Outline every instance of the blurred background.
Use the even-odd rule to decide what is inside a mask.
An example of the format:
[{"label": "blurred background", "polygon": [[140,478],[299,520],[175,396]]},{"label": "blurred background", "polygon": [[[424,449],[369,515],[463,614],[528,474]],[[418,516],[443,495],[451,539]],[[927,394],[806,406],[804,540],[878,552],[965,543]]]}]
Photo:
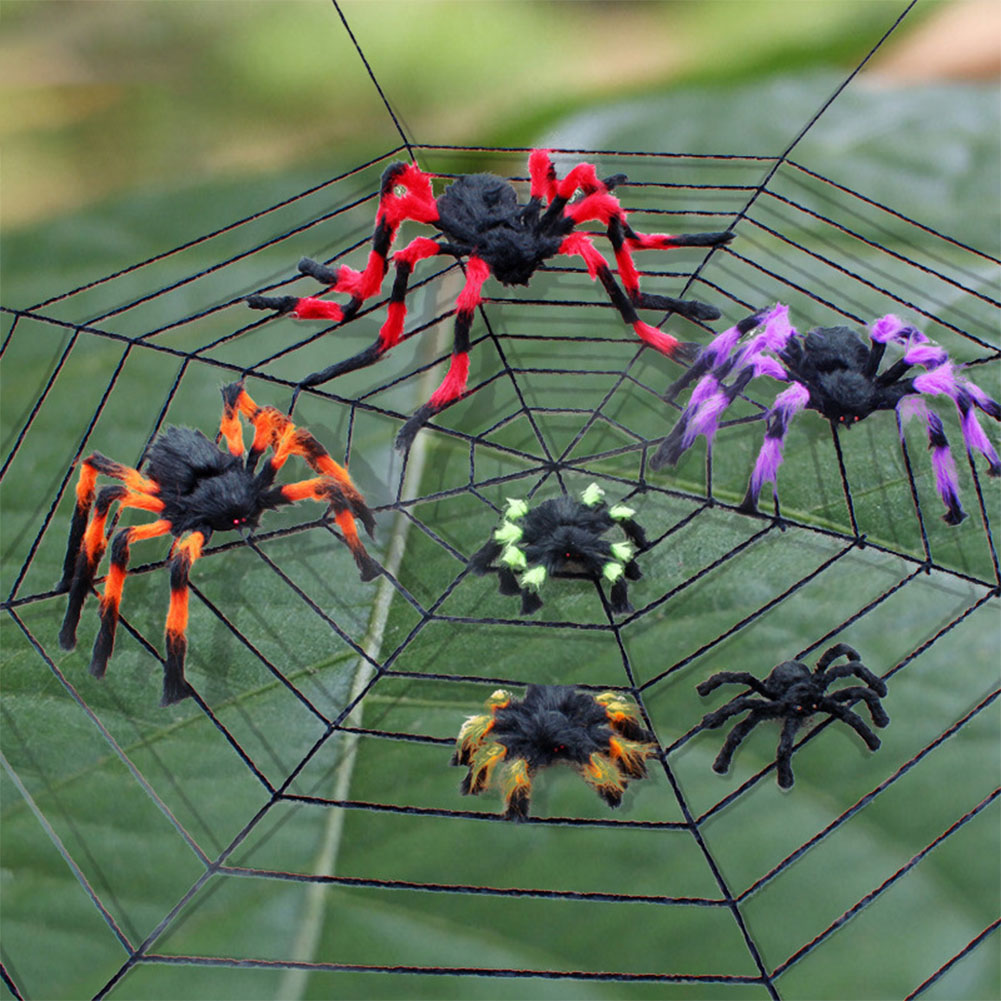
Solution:
[{"label": "blurred background", "polygon": [[[363,64],[337,9],[327,0],[68,0],[2,0],[0,44],[0,293],[4,306],[21,308],[149,258],[282,201],[400,146],[401,138],[368,73],[374,73],[408,138],[418,143],[774,156],[782,152],[908,6],[904,0],[673,0],[669,2],[344,0],[338,5],[370,65]],[[33,813],[36,805],[135,943],[151,932],[203,871],[5,611],[3,751],[3,962],[29,997],[91,997],[119,968],[124,954]],[[597,908],[526,912],[531,901],[334,889],[322,903],[305,888],[231,877],[210,888],[158,947],[161,951],[397,962],[510,965],[755,972],[731,922],[702,907],[698,918],[645,914],[614,940]],[[797,162],[989,255],[999,256],[1001,5],[994,0],[921,0],[794,150]],[[242,857],[246,864],[408,879],[651,892],[715,893],[690,839],[589,827],[586,831],[457,820],[412,827],[349,810],[341,851],[328,849],[334,810],[288,810]],[[707,826],[729,880],[744,887],[984,698],[997,666],[996,598],[911,669],[892,696],[890,715],[913,723],[891,728],[876,764],[857,753],[834,778],[823,748],[797,768],[796,800],[763,781]],[[842,831],[751,899],[746,912],[771,968],[862,891],[872,889],[998,782],[996,705]],[[781,979],[784,997],[903,996],[997,916],[997,802],[889,896]],[[163,799],[211,852],[222,849],[266,798],[209,720],[191,702],[166,712],[155,707],[157,662],[126,636],[105,684],[86,678],[86,644],[70,655],[55,648],[61,602],[43,597],[19,612]],[[70,333],[22,319],[0,372],[4,456],[30,416],[32,431],[4,485],[3,574],[16,574],[118,358],[118,346],[82,337],[36,420],[33,411]],[[248,321],[236,297],[292,273],[298,253],[279,243],[210,275],[224,255],[331,211],[326,189],[221,247],[211,241],[51,309],[70,324],[130,302],[113,327],[132,334],[196,316],[158,341],[190,351]],[[760,986],[531,982],[529,995],[517,981],[259,971],[139,964],[112,997],[503,997],[618,998],[766,997]],[[344,704],[355,656],[337,647],[243,550],[199,565],[198,582],[279,662]],[[202,602],[194,613],[191,665],[213,708],[275,775],[316,737]],[[219,370],[191,365],[176,396],[172,364],[137,350],[112,394],[93,444],[121,458],[140,453],[161,397],[171,401],[170,419],[210,427],[217,417]],[[907,608],[886,604],[860,627],[890,665],[977,597],[993,563],[973,517],[961,533],[933,524],[936,553],[970,585],[931,578]],[[672,634],[696,645],[789,566],[803,574],[814,548],[784,540],[671,610]],[[462,809],[439,746],[406,759],[368,742],[350,787],[355,798]],[[446,738],[483,699],[482,687],[396,681],[365,702],[365,724]],[[619,653],[555,634],[528,644],[511,629],[492,672],[550,671],[569,659],[594,671],[595,683],[621,683]],[[875,240],[943,270],[997,299],[998,269],[988,260],[878,215]],[[877,430],[845,437],[850,459],[879,478],[859,505],[891,542],[914,554],[894,532],[907,483]],[[852,556],[838,588],[765,621],[766,636],[795,636],[892,578],[873,549]],[[805,420],[783,491],[817,525],[843,516],[839,485],[805,458],[830,439]],[[704,807],[774,755],[774,734],[759,734],[725,782],[709,773],[715,735],[676,754],[685,793]],[[281,553],[360,639],[369,627],[371,592],[325,575],[328,544]],[[356,427],[351,467],[370,500],[391,507],[391,421]],[[456,575],[455,560],[413,532],[400,580],[427,601]],[[995,998],[999,984],[996,935],[927,997]],[[868,316],[882,298],[780,248],[791,275]],[[925,280],[846,238],[837,261],[918,298]],[[412,669],[433,672],[446,645],[450,663],[482,664],[481,638],[449,628],[448,641],[413,645]],[[996,336],[996,311],[928,281],[926,298],[986,339]],[[301,237],[301,253],[340,247],[371,232],[370,203]],[[155,647],[165,598],[160,572],[132,577],[127,598]],[[426,520],[461,553],[476,548],[479,507],[441,505]],[[466,472],[467,452],[432,441],[419,493],[432,494]],[[689,672],[652,701],[672,734],[700,713]],[[21,593],[49,589],[62,555],[65,497]],[[434,152],[435,170],[523,169],[523,156]],[[700,537],[663,555],[662,578],[689,576],[717,541]],[[268,326],[220,349],[219,358],[257,361],[284,332]],[[865,204],[807,191],[802,200],[866,231]],[[648,616],[631,655],[647,667],[662,658],[664,617]],[[637,806],[640,820],[674,817],[679,808],[662,775]],[[348,419],[328,400],[305,400],[310,425],[342,441]],[[553,781],[551,812],[601,816],[591,797]],[[797,239],[828,252],[839,234],[796,215]],[[396,601],[386,629],[387,650],[415,628],[408,603]],[[326,365],[330,337],[273,371],[298,378],[302,354]],[[188,272],[207,278],[147,304],[141,297]],[[329,789],[342,746],[331,740],[316,786]],[[343,201],[374,185],[375,167],[336,190]],[[731,486],[739,492],[757,428],[749,428]],[[678,473],[684,488],[700,490],[701,453]],[[668,363],[643,357],[649,385],[666,385]],[[998,359],[992,356],[976,377],[997,396]],[[771,655],[754,633],[730,654]],[[370,378],[415,362],[405,347]],[[582,385],[555,381],[538,392],[541,402]],[[732,176],[755,183],[768,167],[753,163]],[[475,614],[500,601],[482,581]],[[771,294],[771,282],[753,277],[746,297]],[[428,309],[448,310],[455,294],[447,289]],[[492,314],[518,318],[516,306],[491,304]],[[484,346],[473,364],[496,365]],[[949,350],[974,352],[957,337]]]},{"label": "blurred background", "polygon": [[[160,0],[3,0],[0,44],[2,225],[6,234],[46,240],[66,218],[97,205],[176,196],[175,211],[143,214],[142,229],[165,238],[198,234],[274,191],[293,190],[296,178],[333,173],[398,143],[399,138],[333,6],[326,0],[255,0],[251,3]],[[902,0],[717,0],[710,2],[540,2],[536,0],[347,0],[340,6],[411,140],[462,145],[530,145],[545,138],[568,138],[596,148],[620,131],[610,125],[632,122],[653,151],[775,153],[796,133],[815,104],[855,65],[906,6]],[[1001,8],[992,0],[922,1],[864,71],[859,87],[889,90],[945,83],[957,87],[955,114],[963,118],[963,86],[995,88],[1001,66]],[[124,219],[115,235],[106,231],[117,211],[105,209],[86,256],[88,269],[139,250]],[[713,108],[765,87],[776,97],[769,116],[721,116],[714,126]],[[643,100],[669,94],[675,106],[652,122]],[[16,276],[23,243],[5,247],[3,267]],[[583,111],[588,127],[559,128],[569,117]],[[962,123],[982,132],[990,149],[991,122]]]}]

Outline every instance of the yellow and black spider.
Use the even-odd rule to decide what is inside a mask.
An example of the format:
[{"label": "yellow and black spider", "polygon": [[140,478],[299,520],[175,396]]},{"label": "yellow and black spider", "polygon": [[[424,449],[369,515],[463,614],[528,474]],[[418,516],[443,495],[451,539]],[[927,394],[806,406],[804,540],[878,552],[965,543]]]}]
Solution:
[{"label": "yellow and black spider", "polygon": [[461,728],[451,763],[470,769],[460,785],[462,793],[476,795],[493,785],[499,786],[506,804],[504,818],[519,821],[528,818],[533,776],[538,770],[564,761],[613,808],[619,806],[629,780],[643,778],[647,774],[645,761],[659,750],[652,734],[641,724],[637,706],[623,694],[609,691],[594,696],[567,686],[529,685],[522,700],[499,688],[485,701],[486,713],[468,718]]}]

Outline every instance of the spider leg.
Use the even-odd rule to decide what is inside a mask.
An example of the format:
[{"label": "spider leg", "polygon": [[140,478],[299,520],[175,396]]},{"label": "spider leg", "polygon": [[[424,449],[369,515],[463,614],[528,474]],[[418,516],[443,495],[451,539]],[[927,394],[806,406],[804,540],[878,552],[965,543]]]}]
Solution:
[{"label": "spider leg", "polygon": [[655,744],[647,742],[640,742],[612,736],[609,741],[609,757],[623,775],[633,778],[643,778],[647,776],[646,759],[657,754]]},{"label": "spider leg", "polygon": [[[106,548],[105,525],[111,505],[118,501],[120,508],[133,507],[157,513],[163,510],[163,502],[153,495],[132,490],[125,485],[104,487],[97,496],[92,516],[84,531],[75,556],[73,571],[68,585],[69,593],[65,615],[59,636],[60,647],[70,651],[76,646],[76,631],[84,602],[92,587],[95,575]],[[119,468],[136,475],[128,479],[134,482],[137,476],[155,488],[153,481],[147,480],[135,471],[115,463]]]},{"label": "spider leg", "polygon": [[111,547],[111,562],[103,593],[100,599],[100,628],[94,643],[89,673],[98,678],[105,676],[108,661],[113,651],[119,615],[119,609],[130,553],[130,545],[134,542],[157,537],[169,533],[172,527],[171,522],[165,518],[148,524],[124,529],[116,534]]},{"label": "spider leg", "polygon": [[732,354],[740,338],[745,334],[761,325],[769,314],[762,310],[749,315],[717,336],[701,350],[696,359],[686,372],[670,386],[664,395],[665,402],[670,402],[693,381],[701,378],[709,371],[724,363]]},{"label": "spider leg", "polygon": [[705,715],[699,725],[705,728],[712,729],[720,727],[729,719],[746,710],[762,710],[776,704],[774,700],[764,701],[755,697],[748,693],[743,693],[735,697],[718,709]]},{"label": "spider leg", "polygon": [[623,568],[623,576],[619,578],[613,583],[609,593],[609,602],[611,609],[614,614],[626,614],[634,610],[628,599],[628,585],[625,576],[625,568]]},{"label": "spider leg", "polygon": [[454,342],[448,371],[442,382],[429,399],[402,427],[396,436],[395,447],[403,452],[409,449],[417,432],[432,417],[464,394],[467,386],[469,363],[469,334],[475,309],[482,302],[481,287],[491,272],[485,260],[470,254],[466,267],[466,283],[457,300],[454,327]]},{"label": "spider leg", "polygon": [[751,367],[744,368],[730,385],[723,384],[722,378],[728,370],[724,367],[716,372],[709,372],[700,379],[679,419],[670,433],[661,444],[651,460],[651,467],[656,470],[668,466],[674,466],[700,435],[706,437],[707,447],[711,452],[713,440],[723,413],[753,378],[754,372]]},{"label": "spider leg", "polygon": [[[543,602],[539,595],[537,590],[519,587],[515,593],[520,593],[522,598],[521,607],[521,615],[527,615],[532,614],[543,606]],[[507,593],[502,586],[501,593],[503,594]]]},{"label": "spider leg", "polygon": [[738,747],[756,725],[763,720],[773,718],[782,714],[781,706],[758,703],[744,720],[735,725],[728,735],[712,766],[713,770],[719,774],[723,774],[728,771],[733,755]]},{"label": "spider leg", "polygon": [[777,471],[783,460],[782,450],[791,419],[810,402],[808,388],[795,381],[790,387],[778,395],[768,415],[764,440],[751,475],[744,499],[737,509],[746,513],[756,512],[759,493],[764,481],[772,482],[774,491],[777,497]]},{"label": "spider leg", "polygon": [[343,485],[328,475],[283,485],[270,493],[267,499],[270,506],[276,506],[286,503],[295,503],[301,500],[308,499],[327,503],[329,510],[334,512],[334,518],[342,533],[355,561],[363,581],[371,580],[382,572],[381,567],[367,552],[358,535],[355,520],[352,514],[354,507],[352,497],[344,490]]},{"label": "spider leg", "polygon": [[163,687],[161,706],[167,706],[183,700],[193,694],[193,690],[184,678],[184,665],[187,647],[186,632],[188,620],[189,576],[191,566],[201,555],[207,536],[202,531],[194,531],[176,543],[174,554],[170,562],[170,602],[166,625],[166,658],[164,666]]},{"label": "spider leg", "polygon": [[600,281],[611,301],[626,323],[630,324],[638,337],[656,350],[679,361],[691,359],[697,346],[693,343],[681,341],[640,319],[633,302],[617,283],[608,264],[585,233],[570,233],[561,243],[558,253],[565,255],[578,255],[583,257],[591,279]]},{"label": "spider leg", "polygon": [[491,564],[499,557],[504,546],[492,538],[469,558],[469,567],[472,572],[481,576],[488,572]]},{"label": "spider leg", "polygon": [[223,407],[217,444],[220,438],[225,440],[231,455],[237,458],[242,458],[245,454],[245,445],[242,427],[239,420],[241,397],[246,396],[243,383],[238,381],[227,385],[222,388]]},{"label": "spider leg", "polygon": [[606,755],[594,751],[590,756],[587,763],[575,766],[579,775],[610,807],[615,808],[620,805],[628,781],[621,773],[618,766]]},{"label": "spider leg", "polygon": [[831,681],[845,677],[854,676],[865,682],[869,687],[881,697],[885,697],[887,692],[886,685],[882,678],[875,674],[859,661],[855,660],[847,663],[835,666],[826,671],[826,680]]},{"label": "spider leg", "polygon": [[683,246],[718,246],[729,242],[735,235],[731,232],[669,235],[665,234],[637,234],[625,220],[625,213],[620,209],[618,214],[607,221],[607,232],[615,255],[617,267],[628,295],[636,307],[659,309],[676,312],[690,319],[707,321],[718,319],[721,314],[717,308],[697,300],[682,300],[671,297],[642,293],[639,287],[639,275],[632,257],[632,250],[665,249]]},{"label": "spider leg", "polygon": [[612,729],[622,736],[631,741],[637,741],[643,743],[650,743],[654,740],[653,736],[642,724],[637,706],[617,692],[604,692],[597,695],[593,698],[605,711]]},{"label": "spider leg", "polygon": [[[289,457],[300,455],[313,470],[335,481],[342,499],[353,514],[361,520],[369,535],[373,535],[375,525],[374,518],[346,469],[335,461],[320,442],[306,429],[296,427],[289,417],[273,407],[259,407],[249,396],[241,383],[234,383],[224,388],[223,393],[226,410],[238,410],[249,419],[255,430],[255,436],[246,464],[248,470],[253,470],[261,454],[270,446],[273,452],[269,463],[258,475],[258,486],[264,487],[270,484]],[[357,536],[352,518],[350,523],[352,533]]]},{"label": "spider leg", "polygon": [[416,165],[397,162],[390,165],[381,176],[379,206],[366,269],[362,273],[346,267],[330,269],[308,258],[300,260],[299,271],[332,286],[332,291],[349,293],[351,300],[343,307],[336,303],[313,297],[298,298],[290,296],[274,297],[255,295],[247,297],[247,303],[251,308],[276,310],[280,313],[292,312],[299,319],[326,319],[341,323],[353,316],[367,299],[378,293],[388,268],[388,256],[400,224],[406,219],[427,223],[437,221],[438,213],[431,185],[431,175],[424,173]]},{"label": "spider leg", "polygon": [[[137,470],[110,459],[97,451],[82,460],[76,491],[76,502],[70,530],[61,579],[55,590],[64,591],[69,587],[74,575],[78,556],[90,516],[96,490],[96,478],[99,473],[118,479],[129,489],[137,493],[153,495],[158,492],[158,485],[143,475]],[[103,520],[99,531],[103,537]]]},{"label": "spider leg", "polygon": [[398,343],[402,336],[406,313],[405,298],[410,277],[416,263],[422,259],[451,251],[451,245],[419,236],[404,248],[394,254],[392,260],[395,267],[395,277],[387,309],[387,315],[376,341],[367,348],[355,355],[312,374],[302,381],[301,385],[308,387],[319,385],[348,372],[373,364],[387,351]]},{"label": "spider leg", "polygon": [[[693,378],[692,372],[702,373],[677,423],[651,460],[652,468],[656,469],[675,464],[700,435],[705,436],[710,453],[721,416],[732,402],[744,389],[753,377],[767,375],[784,381],[789,377],[783,366],[768,354],[782,349],[789,341],[794,331],[788,322],[788,309],[778,304],[773,310],[753,314],[721,334],[703,349],[688,373],[668,390],[666,398],[670,399]],[[737,345],[741,335],[760,326],[762,331],[737,350]],[[731,375],[735,375],[728,386],[724,380]]]},{"label": "spider leg", "polygon": [[777,748],[776,758],[777,776],[778,785],[785,790],[789,788],[795,783],[791,764],[791,757],[793,750],[793,741],[802,721],[799,717],[790,717],[785,720]]},{"label": "spider leg", "polygon": [[943,394],[951,397],[959,412],[962,432],[967,451],[971,453],[975,450],[983,454],[988,463],[988,475],[1001,476],[1001,460],[979,423],[976,414],[977,408],[996,420],[1001,420],[1001,405],[968,379],[957,377],[950,362],[946,362],[912,379],[914,389],[919,393],[931,395]]},{"label": "spider leg", "polygon": [[521,758],[514,758],[503,766],[500,776],[501,791],[506,804],[503,816],[507,820],[521,821],[527,819],[529,813],[532,775],[525,760]]},{"label": "spider leg", "polygon": [[460,786],[460,791],[465,795],[477,795],[490,785],[495,768],[503,761],[507,753],[507,746],[495,741],[487,743],[481,743],[473,750],[469,758],[469,769]]},{"label": "spider leg", "polygon": [[879,694],[864,686],[852,686],[838,690],[823,698],[830,699],[837,704],[861,699],[865,702],[875,725],[879,727],[885,727],[889,722],[889,717],[880,701]]},{"label": "spider leg", "polygon": [[[881,741],[858,714],[847,707],[826,697],[818,702],[822,711],[838,718],[853,728],[872,751],[876,751],[881,745]],[[884,726],[889,722],[888,717],[883,713],[884,722],[880,723],[874,718],[875,725]],[[859,688],[860,693],[868,690]],[[850,691],[849,688],[842,691]]]},{"label": "spider leg", "polygon": [[860,659],[858,652],[846,643],[838,643],[827,650],[819,659],[816,666],[816,673],[821,673],[825,672],[831,663],[838,658],[842,656],[847,656],[850,661],[859,661]]},{"label": "spider leg", "polygon": [[736,683],[746,685],[758,693],[767,697],[769,693],[761,680],[746,672],[721,671],[713,675],[696,686],[697,692],[704,697],[714,690],[724,684]]},{"label": "spider leg", "polygon": [[941,419],[918,397],[909,397],[901,400],[897,408],[900,432],[903,440],[903,427],[910,416],[919,415],[926,421],[929,449],[932,453],[932,463],[935,476],[936,488],[946,508],[946,512],[942,517],[947,524],[956,525],[962,522],[967,516],[962,506],[959,496],[958,474]]}]

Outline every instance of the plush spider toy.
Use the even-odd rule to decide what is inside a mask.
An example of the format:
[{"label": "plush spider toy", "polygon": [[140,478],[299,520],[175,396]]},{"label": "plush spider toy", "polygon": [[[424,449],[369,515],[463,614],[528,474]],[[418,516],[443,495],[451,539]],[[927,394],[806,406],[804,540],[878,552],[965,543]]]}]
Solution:
[{"label": "plush spider toy", "polygon": [[506,804],[504,818],[519,821],[528,818],[532,781],[537,770],[565,761],[613,808],[619,806],[629,781],[647,776],[645,760],[658,752],[653,736],[640,724],[638,709],[626,696],[610,691],[593,696],[570,687],[529,685],[523,700],[504,690],[496,690],[485,702],[487,713],[467,718],[460,731],[451,763],[470,768],[460,786],[462,793],[476,795],[495,784],[500,788]]},{"label": "plush spider toy", "polygon": [[[698,694],[705,696],[722,685],[735,683],[749,686],[748,690],[732,699],[719,709],[706,715],[700,725],[714,730],[733,717],[748,710],[747,716],[732,729],[713,764],[714,772],[727,773],[734,751],[760,721],[771,719],[784,719],[776,757],[778,785],[782,788],[792,787],[794,780],[791,764],[794,736],[808,718],[819,711],[844,722],[855,730],[871,750],[878,749],[881,742],[860,716],[848,706],[861,698],[866,704],[876,727],[885,727],[890,721],[879,699],[887,694],[886,684],[860,662],[858,653],[848,645],[840,643],[827,650],[820,658],[814,671],[800,661],[786,661],[776,666],[763,681],[746,672],[719,672],[697,686]],[[842,688],[828,694],[828,688],[836,679],[854,676],[866,683]],[[842,656],[847,656],[846,662],[831,667],[833,661]],[[752,692],[764,697],[755,698]]]},{"label": "plush spider toy", "polygon": [[[925,419],[937,489],[947,510],[942,519],[954,526],[966,517],[958,496],[958,476],[940,417],[928,408],[921,396],[945,395],[956,404],[967,451],[978,450],[987,458],[989,476],[1001,475],[999,457],[976,418],[977,408],[996,420],[1001,418],[1001,405],[959,372],[945,350],[891,314],[883,317],[870,326],[868,346],[848,327],[817,328],[802,336],[789,324],[787,307],[778,305],[768,313],[757,313],[717,337],[701,352],[689,371],[668,390],[668,400],[694,379],[699,379],[680,418],[651,461],[654,468],[673,465],[701,433],[711,446],[722,412],[755,376],[767,375],[790,384],[767,410],[765,435],[741,508],[753,513],[763,482],[772,482],[777,499],[777,472],[788,427],[794,416],[804,408],[817,411],[835,427],[849,427],[877,411],[896,409],[902,422],[916,413]],[[900,345],[904,354],[883,371],[878,371],[889,344]],[[926,370],[917,374],[908,374],[915,366]]]},{"label": "plush spider toy", "polygon": [[[529,202],[520,204],[515,188],[506,180],[490,174],[461,175],[435,200],[431,176],[413,164],[393,163],[383,174],[374,236],[366,268],[360,273],[344,265],[334,270],[305,257],[299,263],[299,271],[350,297],[345,306],[315,297],[251,295],[246,301],[252,308],[274,310],[303,319],[320,319],[342,323],[354,316],[367,299],[379,293],[388,268],[390,248],[404,219],[434,225],[445,239],[418,237],[391,256],[396,271],[386,319],[375,343],[361,353],[306,377],[301,385],[314,386],[374,362],[402,339],[406,311],[405,297],[411,272],[420,260],[440,255],[465,259],[466,284],[457,301],[452,357],[446,377],[431,398],[399,431],[396,447],[407,449],[422,424],[466,392],[470,326],[485,281],[490,274],[506,285],[525,285],[544,262],[557,255],[580,255],[592,280],[599,279],[616,309],[644,342],[670,357],[691,357],[693,347],[640,320],[637,308],[676,312],[695,320],[712,320],[720,315],[716,308],[700,302],[642,293],[632,255],[634,251],[689,246],[716,246],[730,241],[732,232],[673,235],[636,233],[611,189],[627,180],[623,174],[600,180],[593,165],[582,162],[560,181],[547,151],[534,150],[529,157],[531,184]],[[606,227],[625,292],[587,232],[574,232],[579,224],[594,221]]]},{"label": "plush spider toy", "polygon": [[[194,692],[184,679],[189,570],[215,531],[254,529],[263,511],[309,499],[329,504],[364,581],[381,573],[359,539],[354,518],[358,516],[371,536],[374,519],[346,470],[335,462],[315,438],[275,408],[257,406],[239,382],[222,388],[224,405],[219,437],[225,439],[226,450],[217,446],[198,430],[173,426],[158,436],[146,452],[145,474],[94,452],[82,461],[60,590],[69,590],[68,604],[60,635],[61,647],[74,649],[79,618],[107,544],[105,525],[112,504],[153,512],[157,520],[118,531],[111,545],[111,563],[100,602],[101,625],[94,644],[90,672],[102,678],[113,650],[121,597],[132,542],[172,534],[170,569],[170,601],[167,624],[162,706],[178,702]],[[275,476],[289,457],[298,454],[319,476],[275,487]],[[255,428],[250,452],[245,451],[240,414]],[[106,486],[94,498],[98,473],[122,481],[120,486]],[[257,462],[268,447],[273,451],[269,460],[256,474]]]},{"label": "plush spider toy", "polygon": [[[633,519],[634,509],[621,504],[608,507],[604,501],[604,491],[593,482],[581,495],[580,502],[567,495],[546,501],[532,509],[525,500],[508,499],[500,527],[495,530],[490,541],[470,557],[470,567],[478,576],[497,568],[500,593],[507,595],[522,594],[522,615],[532,614],[543,604],[538,592],[548,577],[555,574],[585,576],[611,584],[610,603],[613,612],[621,614],[632,610],[627,594],[627,580],[638,580],[642,574],[634,559],[635,554],[647,546],[644,530]],[[621,527],[626,537],[624,541],[610,542],[602,536],[616,525]],[[496,560],[501,565],[496,568],[490,565]]]}]

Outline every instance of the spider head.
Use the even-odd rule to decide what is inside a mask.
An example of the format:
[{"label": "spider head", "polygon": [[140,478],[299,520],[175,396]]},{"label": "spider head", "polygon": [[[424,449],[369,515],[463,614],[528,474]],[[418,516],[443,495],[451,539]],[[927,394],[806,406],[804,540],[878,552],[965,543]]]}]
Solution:
[{"label": "spider head", "polygon": [[515,702],[497,711],[491,736],[507,747],[509,757],[524,758],[532,771],[562,761],[580,764],[586,763],[594,752],[606,749],[611,734],[605,710],[590,696],[557,686],[531,686],[524,702]]},{"label": "spider head", "polygon": [[785,661],[776,666],[765,679],[763,683],[771,698],[785,702],[796,714],[807,715],[815,711],[815,700],[821,693],[818,689],[818,683],[807,665],[797,661]]},{"label": "spider head", "polygon": [[517,754],[527,760],[533,768],[545,767],[561,760],[582,764],[586,762],[594,751],[600,750],[601,746],[591,733],[589,728],[574,722],[559,710],[551,709],[537,712],[530,727],[522,736]]},{"label": "spider head", "polygon": [[[548,572],[597,573],[608,558],[606,544],[582,527],[575,525],[560,525],[554,529],[545,546],[541,561],[546,564]],[[533,555],[530,550],[529,559]]]},{"label": "spider head", "polygon": [[235,467],[221,475],[203,478],[197,482],[194,489],[186,500],[186,506],[199,523],[217,531],[239,531],[243,533],[257,527],[263,509],[260,494],[252,477],[239,467]]},{"label": "spider head", "polygon": [[848,370],[819,373],[816,387],[820,392],[813,395],[821,400],[820,412],[833,424],[849,428],[881,407],[881,395],[879,387],[871,378],[860,372]]}]

